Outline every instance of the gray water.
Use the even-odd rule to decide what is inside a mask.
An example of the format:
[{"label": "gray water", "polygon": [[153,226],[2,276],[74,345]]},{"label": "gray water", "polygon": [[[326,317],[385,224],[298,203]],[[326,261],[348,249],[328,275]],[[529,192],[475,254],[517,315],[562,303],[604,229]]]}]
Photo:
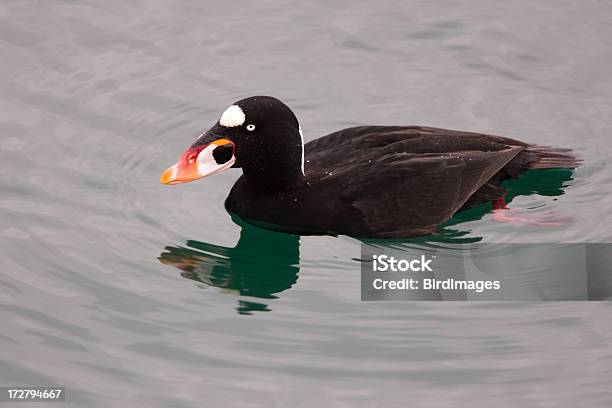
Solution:
[{"label": "gray water", "polygon": [[0,247],[3,265],[0,269],[0,385],[56,384],[67,387],[67,407],[114,407],[407,406],[418,407],[611,407],[612,335],[608,302],[360,303],[359,241],[348,237],[289,237],[235,224],[222,205],[239,171],[235,169],[189,185],[161,186],[158,175],[235,100],[258,93],[278,96],[295,110],[308,141],[341,128],[361,124],[419,124],[501,134],[536,143],[575,148],[586,163],[558,185],[516,197],[509,206],[533,217],[553,211],[566,219],[561,227],[543,228],[494,222],[488,212],[452,226],[451,236],[487,242],[609,242],[612,237],[612,175],[608,163],[612,147],[612,5],[605,1],[380,1],[254,2],[232,1],[0,1]]}]

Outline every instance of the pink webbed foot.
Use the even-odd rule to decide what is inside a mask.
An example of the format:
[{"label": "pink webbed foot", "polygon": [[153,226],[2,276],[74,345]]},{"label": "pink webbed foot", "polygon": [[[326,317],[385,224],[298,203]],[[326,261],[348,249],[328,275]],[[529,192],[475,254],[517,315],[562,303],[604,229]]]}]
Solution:
[{"label": "pink webbed foot", "polygon": [[560,226],[567,222],[570,218],[561,214],[551,211],[539,214],[527,213],[518,209],[511,209],[506,207],[504,197],[493,201],[493,208],[492,217],[494,221],[515,224],[548,227],[555,227]]}]

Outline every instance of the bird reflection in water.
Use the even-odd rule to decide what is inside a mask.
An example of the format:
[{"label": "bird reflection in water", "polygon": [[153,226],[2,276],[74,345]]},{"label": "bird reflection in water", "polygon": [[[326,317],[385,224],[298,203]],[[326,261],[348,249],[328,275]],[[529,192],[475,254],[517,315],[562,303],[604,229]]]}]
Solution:
[{"label": "bird reflection in water", "polygon": [[[532,170],[524,172],[517,180],[509,180],[502,183],[502,187],[506,188],[507,192],[504,198],[505,204],[510,204],[515,197],[535,195],[553,197],[563,195],[566,188],[573,179],[573,169],[545,169],[536,171]],[[446,236],[454,239],[467,233],[464,231],[456,230],[452,227],[465,222],[481,219],[486,214],[493,212],[493,220],[498,221],[503,220],[502,213],[510,212],[519,214],[515,219],[520,220],[520,210],[512,209],[496,209],[493,202],[485,204],[456,213],[450,220],[441,225],[441,230],[446,232]],[[541,222],[525,222],[524,225],[539,226],[553,226],[562,227],[569,221],[569,217],[550,211],[545,213],[536,215],[527,214],[535,220],[541,219]]]},{"label": "bird reflection in water", "polygon": [[[231,248],[193,240],[187,241],[185,247],[167,246],[158,258],[161,263],[173,266],[181,270],[182,277],[237,293],[243,296],[262,299],[276,299],[278,294],[290,288],[297,282],[299,270],[299,254],[300,236],[263,229],[245,222],[233,215],[232,220],[241,227],[240,239],[235,247]],[[395,245],[399,242],[409,244],[447,243],[466,244],[482,241],[482,237],[470,235],[470,229],[459,227],[463,223],[480,219],[492,210],[491,204],[484,204],[458,213],[440,227],[437,234],[404,239],[386,240],[361,240],[366,243],[373,243]],[[510,203],[514,197],[526,195],[557,196],[562,195],[568,182],[572,180],[572,170],[550,170],[528,171],[517,180],[511,181],[504,185],[509,190],[505,202]],[[241,314],[251,314],[257,311],[270,311],[268,305],[262,302],[240,299],[237,311]]]},{"label": "bird reflection in water", "polygon": [[[181,270],[182,277],[211,286],[218,287],[244,296],[262,299],[275,299],[279,293],[291,287],[298,280],[299,266],[299,236],[267,230],[251,225],[233,216],[233,221],[242,227],[239,240],[235,247],[226,247],[193,240],[187,241],[185,247],[167,246],[158,258],[161,263],[173,266]],[[240,299],[237,311],[241,314],[251,314],[257,311],[270,311],[268,305],[260,302]]]}]

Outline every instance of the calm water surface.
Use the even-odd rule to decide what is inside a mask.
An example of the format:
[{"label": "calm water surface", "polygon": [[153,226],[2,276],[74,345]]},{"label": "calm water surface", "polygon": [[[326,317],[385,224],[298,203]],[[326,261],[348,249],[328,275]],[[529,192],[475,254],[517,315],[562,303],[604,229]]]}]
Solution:
[{"label": "calm water surface", "polygon": [[485,210],[448,227],[446,237],[492,242],[612,242],[612,175],[608,163],[612,147],[612,6],[606,1],[509,2],[349,1],[288,2],[198,1],[0,1],[0,244],[2,263],[0,270],[0,385],[57,384],[67,387],[69,407],[332,406],[611,407],[612,335],[608,302],[494,303],[360,303],[359,241],[346,237],[295,237],[235,224],[223,208],[223,200],[240,172],[230,171],[196,183],[171,187],[159,185],[158,176],[233,101],[254,94],[272,94],[284,100],[296,111],[308,141],[340,128],[360,124],[421,124],[502,134],[542,144],[573,147],[585,160],[584,166],[555,180],[540,177],[536,187],[518,183],[525,194],[515,197],[510,206],[536,216],[553,211],[568,218],[561,228],[541,228],[496,223]]}]

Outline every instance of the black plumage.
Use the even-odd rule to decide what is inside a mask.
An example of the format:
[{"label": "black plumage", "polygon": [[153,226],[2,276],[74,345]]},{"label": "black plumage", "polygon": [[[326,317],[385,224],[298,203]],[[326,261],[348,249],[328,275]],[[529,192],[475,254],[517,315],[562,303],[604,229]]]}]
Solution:
[{"label": "black plumage", "polygon": [[204,144],[223,137],[235,143],[236,167],[242,167],[244,175],[235,183],[226,201],[227,209],[250,222],[277,230],[306,234],[342,234],[359,237],[384,238],[406,237],[436,232],[437,226],[461,209],[503,197],[505,190],[499,185],[503,180],[516,177],[527,169],[577,167],[578,161],[568,150],[537,146],[499,136],[419,126],[363,126],[344,129],[304,144],[304,173],[300,170],[301,144],[298,122],[291,110],[273,97],[251,97],[235,103],[245,112],[246,123],[257,122],[257,132],[249,132],[239,127],[224,127],[218,123],[193,145]]}]

